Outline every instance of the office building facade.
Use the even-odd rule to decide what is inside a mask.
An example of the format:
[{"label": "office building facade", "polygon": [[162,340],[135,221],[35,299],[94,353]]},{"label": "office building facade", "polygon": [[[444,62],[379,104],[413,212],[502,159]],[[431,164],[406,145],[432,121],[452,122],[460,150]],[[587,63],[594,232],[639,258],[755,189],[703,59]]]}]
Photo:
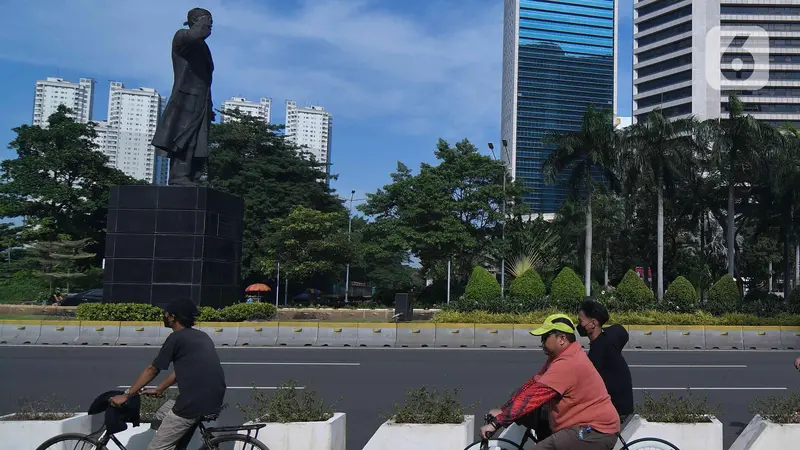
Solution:
[{"label": "office building facade", "polygon": [[286,135],[287,139],[302,148],[302,153],[313,155],[318,162],[326,164],[326,173],[330,174],[332,123],[332,114],[320,106],[298,107],[295,101],[286,101]]},{"label": "office building facade", "polygon": [[[634,122],[640,122],[650,112],[658,108],[669,118],[694,116],[701,120],[723,117],[729,113],[728,96],[735,93],[743,101],[746,113],[775,125],[791,122],[800,126],[800,5],[793,0],[635,0],[634,29]],[[764,85],[747,83],[764,78]],[[719,63],[707,57],[716,53]]]},{"label": "office building facade", "polygon": [[543,141],[550,132],[576,131],[580,129],[582,118],[588,106],[611,110],[616,116],[616,79],[617,65],[615,56],[617,9],[615,0],[505,0],[504,11],[502,95],[501,138],[509,145],[499,151],[513,178],[521,181],[531,191],[524,197],[534,213],[551,217],[568,197],[568,186],[563,183],[546,184],[542,166],[554,148]]},{"label": "office building facade", "polygon": [[[270,123],[271,107],[271,98],[261,98],[258,103],[251,101],[241,97],[232,97],[231,99],[224,101],[221,108],[223,112],[227,111],[238,110],[244,114],[262,119],[266,123]],[[234,117],[228,116],[223,113],[222,118],[222,122],[224,123],[236,120]]]},{"label": "office building facade", "polygon": [[87,123],[92,120],[95,80],[88,78],[81,78],[77,84],[57,77],[48,77],[44,80],[36,81],[32,122],[33,126],[46,126],[50,115],[56,112],[59,105],[63,104],[71,110],[73,119],[80,123]]}]

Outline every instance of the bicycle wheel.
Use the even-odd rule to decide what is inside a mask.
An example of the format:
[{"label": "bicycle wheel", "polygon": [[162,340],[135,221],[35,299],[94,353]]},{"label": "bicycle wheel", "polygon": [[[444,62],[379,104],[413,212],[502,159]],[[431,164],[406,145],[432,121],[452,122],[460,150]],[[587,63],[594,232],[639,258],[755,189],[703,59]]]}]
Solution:
[{"label": "bicycle wheel", "polygon": [[209,443],[210,447],[203,445],[199,450],[270,450],[265,444],[250,436],[234,434],[230,434],[228,435],[223,435],[213,438]]},{"label": "bicycle wheel", "polygon": [[680,450],[677,446],[665,440],[657,438],[648,437],[634,440],[623,446],[622,450]]},{"label": "bicycle wheel", "polygon": [[78,433],[65,433],[54,437],[46,441],[35,450],[107,450],[107,448],[96,440],[84,434]]},{"label": "bicycle wheel", "polygon": [[507,439],[501,438],[492,438],[487,440],[487,446],[482,446],[484,441],[480,440],[476,441],[465,448],[464,450],[522,450],[519,444]]}]

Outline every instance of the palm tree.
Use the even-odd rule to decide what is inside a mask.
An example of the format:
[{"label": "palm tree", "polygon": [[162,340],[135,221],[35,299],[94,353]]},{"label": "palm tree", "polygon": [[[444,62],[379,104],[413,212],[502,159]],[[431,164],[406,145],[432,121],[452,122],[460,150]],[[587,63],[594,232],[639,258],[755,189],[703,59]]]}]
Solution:
[{"label": "palm tree", "polygon": [[543,165],[546,183],[554,183],[563,171],[570,170],[570,176],[568,182],[573,197],[578,197],[582,188],[586,188],[585,204],[586,214],[586,224],[584,270],[585,291],[587,297],[591,294],[592,244],[592,196],[597,188],[603,185],[603,181],[595,180],[598,173],[614,188],[618,187],[617,179],[613,171],[617,155],[618,136],[613,123],[613,114],[608,110],[598,110],[590,105],[584,115],[580,130],[569,132],[554,132],[545,137],[545,143],[554,144],[555,148]]},{"label": "palm tree", "polygon": [[676,179],[680,177],[683,171],[692,170],[692,154],[696,147],[694,132],[700,123],[693,117],[669,120],[657,109],[649,114],[644,121],[636,123],[624,130],[622,142],[624,169],[629,188],[641,182],[657,189],[657,297],[660,302],[663,298],[664,210],[663,206],[665,189],[672,188]]}]

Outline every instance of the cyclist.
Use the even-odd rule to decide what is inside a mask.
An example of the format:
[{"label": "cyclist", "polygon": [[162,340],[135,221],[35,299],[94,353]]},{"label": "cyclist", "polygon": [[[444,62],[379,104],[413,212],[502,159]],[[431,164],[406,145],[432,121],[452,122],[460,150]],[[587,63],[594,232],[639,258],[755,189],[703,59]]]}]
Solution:
[{"label": "cyclist", "polygon": [[631,373],[627,363],[622,354],[623,349],[628,341],[628,333],[623,326],[617,324],[603,329],[603,325],[609,320],[609,314],[605,307],[595,301],[589,300],[582,304],[579,312],[577,330],[580,336],[589,337],[590,343],[589,358],[601,376],[613,403],[620,417],[620,422],[624,423],[626,419],[633,411],[633,393]]},{"label": "cyclist", "polygon": [[147,450],[164,450],[185,449],[201,419],[220,412],[226,388],[224,373],[213,342],[206,333],[192,328],[199,310],[190,299],[176,299],[168,303],[164,308],[163,320],[166,327],[171,328],[173,332],[168,336],[155,359],[141,374],[133,385],[122,394],[111,398],[112,405],[117,406],[123,405],[130,397],[137,394],[162,371],[169,369],[170,363],[174,364],[173,372],[155,389],[141,391],[144,395],[160,395],[169,387],[177,382],[180,387],[179,395],[172,410],[167,413]]},{"label": "cyclist", "polygon": [[796,369],[800,370],[800,357],[798,357],[795,361],[795,365]]},{"label": "cyclist", "polygon": [[539,372],[519,389],[501,408],[490,411],[490,423],[481,428],[481,436],[485,438],[489,434],[520,419],[547,403],[549,420],[553,434],[537,443],[537,450],[610,450],[614,447],[620,427],[619,417],[612,403],[601,377],[576,340],[574,323],[566,315],[556,314],[548,317],[542,326],[530,332],[536,336],[541,336],[542,347],[548,358]]}]

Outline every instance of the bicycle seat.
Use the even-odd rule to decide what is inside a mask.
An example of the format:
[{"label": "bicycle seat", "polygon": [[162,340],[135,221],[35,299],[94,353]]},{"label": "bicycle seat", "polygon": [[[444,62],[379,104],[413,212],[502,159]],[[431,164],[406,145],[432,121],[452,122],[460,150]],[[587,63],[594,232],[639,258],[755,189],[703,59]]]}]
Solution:
[{"label": "bicycle seat", "polygon": [[220,415],[218,414],[212,414],[204,416],[200,419],[203,422],[212,422],[218,420]]}]

